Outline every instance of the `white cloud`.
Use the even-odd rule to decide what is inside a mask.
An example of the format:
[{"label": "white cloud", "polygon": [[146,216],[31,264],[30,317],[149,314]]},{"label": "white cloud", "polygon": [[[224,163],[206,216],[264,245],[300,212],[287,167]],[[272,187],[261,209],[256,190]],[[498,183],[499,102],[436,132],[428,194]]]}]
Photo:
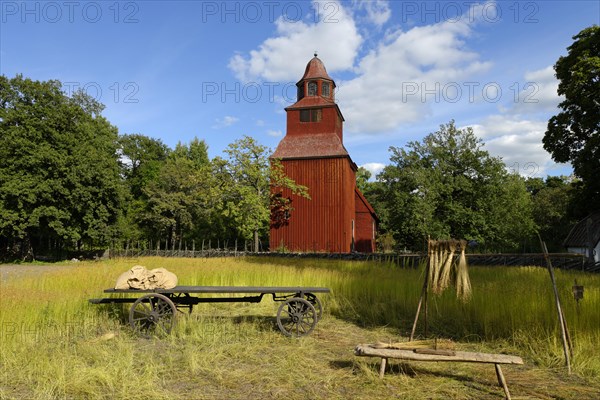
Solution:
[{"label": "white cloud", "polygon": [[515,101],[514,112],[521,113],[527,113],[551,111],[556,111],[558,104],[565,98],[557,93],[559,83],[554,74],[554,70],[551,65],[545,68],[525,73],[525,82]]},{"label": "white cloud", "polygon": [[279,137],[283,136],[283,134],[281,130],[268,130],[266,131],[267,135],[274,137]]},{"label": "white cloud", "polygon": [[348,117],[346,127],[350,134],[369,134],[387,132],[395,129],[402,124],[421,120],[431,112],[430,103],[437,101],[434,95],[426,95],[427,91],[438,91],[447,84],[469,80],[490,68],[490,63],[480,61],[478,55],[467,48],[463,40],[471,34],[473,23],[465,19],[458,22],[446,22],[413,28],[407,31],[398,30],[390,35],[387,42],[383,42],[361,59],[356,70],[359,77],[340,83],[338,100]]},{"label": "white cloud", "polygon": [[561,100],[556,91],[558,86],[552,65],[542,69],[524,73],[525,81],[533,84],[518,94],[518,99],[509,107],[503,109],[501,114],[487,116],[473,127],[475,134],[485,142],[485,147],[492,155],[501,157],[509,170],[529,177],[534,176],[543,177],[550,171],[566,166],[565,164],[558,164],[553,161],[549,153],[544,150],[542,141],[547,127],[548,113],[554,111]]},{"label": "white cloud", "polygon": [[472,126],[477,136],[478,137],[484,140],[490,140],[501,136],[510,135],[516,133],[522,133],[536,131],[541,132],[545,131],[545,124],[539,121],[533,121],[520,119],[506,115],[492,115],[485,118],[478,124]]},{"label": "white cloud", "polygon": [[540,121],[520,120],[511,116],[495,115],[486,118],[478,125],[474,126],[474,131],[477,136],[485,139],[485,148],[492,156],[501,156],[508,169],[518,172],[523,175],[543,176],[545,170],[552,162],[550,155],[543,149],[542,140],[545,130],[545,124]]},{"label": "white cloud", "polygon": [[327,61],[328,72],[350,70],[353,66],[362,38],[350,13],[337,1],[327,1],[325,5],[313,0],[313,8],[318,12],[327,12],[326,18],[318,18],[317,22],[309,23],[302,21],[290,21],[280,16],[276,21],[276,36],[267,39],[255,50],[251,50],[248,56],[238,52],[231,58],[228,65],[237,78],[245,82],[260,79],[267,81],[296,81],[301,77],[307,61],[316,49]]},{"label": "white cloud", "polygon": [[261,127],[265,125],[265,121],[260,119],[256,120],[256,126],[257,126]]},{"label": "white cloud", "polygon": [[372,174],[372,178],[373,178],[384,169],[385,165],[385,164],[373,162],[371,163],[366,163],[359,166],[368,170]]},{"label": "white cloud", "polygon": [[541,120],[522,119],[518,116],[508,115],[493,115],[483,119],[479,124],[473,126],[476,136],[483,139],[485,144],[484,148],[492,155],[501,157],[510,172],[516,172],[526,177],[543,177],[551,170],[559,166],[551,158],[550,154],[543,149],[542,141],[546,128],[547,121]]},{"label": "white cloud", "polygon": [[221,118],[214,119],[216,123],[212,126],[213,129],[217,129],[231,126],[232,125],[239,121],[239,118],[232,116],[226,116],[221,119]]},{"label": "white cloud", "polygon": [[391,11],[389,7],[389,2],[385,0],[354,0],[353,4],[357,9],[366,11],[366,20],[371,23],[377,26],[381,26],[389,20],[391,16]]}]

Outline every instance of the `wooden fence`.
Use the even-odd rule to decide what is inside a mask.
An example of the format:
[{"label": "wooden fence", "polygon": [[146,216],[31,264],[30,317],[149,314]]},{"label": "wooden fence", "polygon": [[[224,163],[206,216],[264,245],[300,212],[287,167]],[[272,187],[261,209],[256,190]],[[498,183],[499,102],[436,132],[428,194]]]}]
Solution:
[{"label": "wooden fence", "polygon": [[[279,257],[325,259],[331,259],[365,261],[372,261],[392,263],[405,268],[417,268],[427,257],[423,254],[373,253],[319,253],[255,252],[239,250],[235,248],[228,249],[180,250],[123,249],[111,249],[109,253],[111,258],[128,257],[146,257],[150,256],[169,257],[202,258],[255,256],[260,257]],[[535,266],[546,267],[546,262],[543,253],[512,254],[501,253],[497,254],[467,254],[468,265],[485,266]],[[600,264],[588,263],[582,255],[566,253],[554,253],[549,255],[552,263],[555,268],[595,272],[600,272]]]}]

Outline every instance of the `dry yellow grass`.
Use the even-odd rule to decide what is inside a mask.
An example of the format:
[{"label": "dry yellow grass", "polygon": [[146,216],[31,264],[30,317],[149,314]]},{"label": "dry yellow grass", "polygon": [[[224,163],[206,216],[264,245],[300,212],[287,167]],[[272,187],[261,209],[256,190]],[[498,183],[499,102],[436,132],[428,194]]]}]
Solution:
[{"label": "dry yellow grass", "polygon": [[[250,398],[299,399],[397,398],[412,399],[502,399],[502,391],[497,385],[493,367],[466,364],[406,363],[394,362],[382,382],[377,377],[379,361],[355,358],[351,352],[357,343],[402,341],[402,305],[406,300],[406,309],[414,309],[422,280],[418,271],[373,265],[366,269],[363,264],[313,261],[218,259],[204,260],[147,258],[80,264],[44,274],[24,275],[2,282],[0,294],[0,399],[246,399]],[[177,273],[183,285],[312,285],[333,287],[335,293],[324,297],[326,313],[311,336],[296,341],[280,334],[273,321],[278,303],[266,300],[259,304],[206,304],[196,308],[191,316],[182,316],[172,336],[160,339],[139,339],[121,321],[119,308],[89,305],[86,299],[101,296],[103,289],[112,285],[119,274],[136,263],[150,268],[164,267]],[[506,367],[504,371],[514,398],[600,399],[600,384],[581,365],[574,376],[564,377],[560,363],[560,349],[543,331],[521,337],[516,335],[487,342],[469,343],[457,342],[457,350],[515,353],[524,357],[527,364],[522,367]],[[474,273],[474,307],[488,307],[476,295],[483,273]],[[590,282],[585,280],[587,301],[595,296]],[[406,283],[406,299],[397,291]],[[586,328],[584,323],[573,323],[580,331]],[[381,328],[381,320],[389,320],[390,326]],[[532,349],[525,351],[522,343],[529,343]],[[401,279],[417,281],[410,285]],[[453,305],[457,299],[449,295]]]}]

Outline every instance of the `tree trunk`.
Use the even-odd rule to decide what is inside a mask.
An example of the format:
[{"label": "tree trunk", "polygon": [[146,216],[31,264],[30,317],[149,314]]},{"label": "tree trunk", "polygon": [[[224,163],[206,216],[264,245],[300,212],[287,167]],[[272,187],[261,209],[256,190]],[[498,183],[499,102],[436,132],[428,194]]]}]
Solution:
[{"label": "tree trunk", "polygon": [[254,231],[254,251],[257,252],[259,251],[259,238],[258,231],[256,228]]},{"label": "tree trunk", "polygon": [[29,234],[26,234],[25,236],[23,245],[24,247],[22,250],[23,257],[23,261],[25,261],[29,262],[34,261],[34,253]]}]

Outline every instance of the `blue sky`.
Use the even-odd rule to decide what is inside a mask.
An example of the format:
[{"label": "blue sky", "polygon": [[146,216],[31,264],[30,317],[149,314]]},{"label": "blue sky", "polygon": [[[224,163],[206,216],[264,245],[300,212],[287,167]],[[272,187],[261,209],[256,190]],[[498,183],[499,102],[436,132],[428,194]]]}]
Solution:
[{"label": "blue sky", "polygon": [[453,118],[459,127],[472,126],[491,154],[502,157],[508,168],[529,177],[571,173],[568,165],[555,165],[540,144],[547,121],[560,101],[552,66],[572,42],[572,37],[585,27],[600,23],[600,1],[515,1],[488,2],[356,1],[268,1],[264,2],[212,1],[0,1],[0,73],[12,78],[17,72],[36,80],[60,79],[66,92],[81,87],[106,105],[104,115],[123,133],[139,133],[160,139],[173,148],[177,142],[188,142],[195,136],[208,142],[210,156],[220,155],[227,145],[245,134],[274,149],[285,133],[285,106],[294,102],[295,87],[315,49],[339,87],[336,96],[345,118],[344,142],[354,161],[376,172],[389,161],[389,146],[404,146],[408,141],[419,140]]}]

